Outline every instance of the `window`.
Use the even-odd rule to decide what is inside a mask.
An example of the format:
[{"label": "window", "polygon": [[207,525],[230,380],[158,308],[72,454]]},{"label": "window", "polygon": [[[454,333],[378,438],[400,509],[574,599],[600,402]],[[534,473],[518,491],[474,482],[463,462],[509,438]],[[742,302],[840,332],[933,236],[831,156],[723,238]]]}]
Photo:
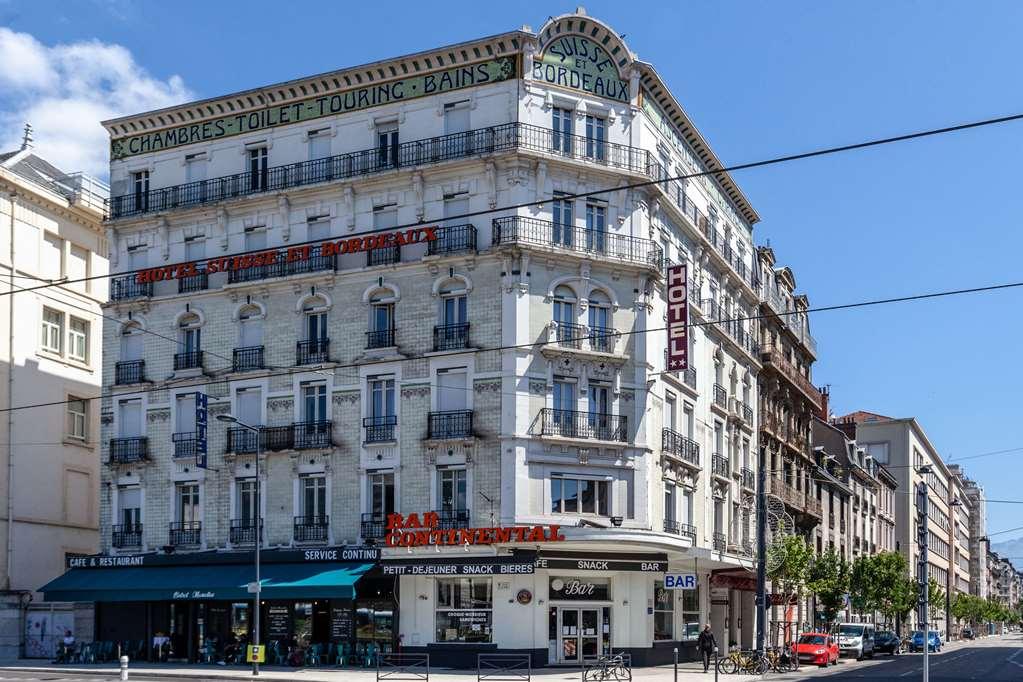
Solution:
[{"label": "window", "polygon": [[88,362],[88,358],[89,346],[88,342],[89,336],[89,322],[72,316],[69,320],[68,335],[68,357],[74,360],[84,363]]},{"label": "window", "polygon": [[399,133],[397,123],[391,123],[377,126],[377,133],[378,165],[382,167],[393,166],[398,166],[399,146]]},{"label": "window", "polygon": [[611,353],[614,337],[611,318],[611,306],[610,301],[606,295],[600,292],[594,292],[590,294],[588,312],[591,349]]},{"label": "window", "polygon": [[572,150],[573,111],[568,109],[560,108],[554,108],[552,112],[553,144],[553,151],[571,154]]},{"label": "window", "polygon": [[682,623],[683,631],[680,636],[682,640],[697,640],[701,629],[700,620],[699,597],[699,588],[692,590],[681,590],[682,614]]},{"label": "window", "polygon": [[144,170],[131,173],[135,206],[136,211],[144,211],[148,209],[148,198],[150,174],[148,170]]},{"label": "window", "polygon": [[255,306],[248,306],[239,311],[239,347],[244,348],[258,347],[263,345],[263,322],[261,310]]},{"label": "window", "polygon": [[[553,406],[555,413],[555,420],[558,421],[559,417],[559,413],[566,411],[576,411],[577,407],[575,396],[576,382],[557,379],[553,381]],[[566,420],[571,420],[570,415],[564,415]]]},{"label": "window", "polygon": [[254,226],[250,227],[246,227],[244,233],[244,247],[246,251],[252,251],[266,248],[267,244],[267,235],[265,226]]},{"label": "window", "polygon": [[566,199],[562,199],[555,197],[552,202],[553,234],[553,244],[571,247],[573,242],[574,232],[573,201]]},{"label": "window", "polygon": [[677,398],[675,394],[666,390],[662,422],[664,427],[677,432]]},{"label": "window", "polygon": [[236,483],[236,518],[244,522],[250,522],[254,523],[257,517],[256,508],[256,480],[253,478],[238,479]]},{"label": "window", "polygon": [[654,640],[674,640],[674,591],[665,589],[663,580],[654,581]]},{"label": "window", "polygon": [[207,156],[205,151],[186,155],[185,160],[186,182],[189,183],[202,181],[206,179],[207,171]]},{"label": "window", "polygon": [[67,403],[67,436],[73,439],[85,441],[87,437],[87,410],[88,400],[72,396],[68,396]]},{"label": "window", "polygon": [[370,398],[370,416],[374,418],[383,418],[395,415],[394,384],[394,379],[390,377],[380,377],[369,380]]},{"label": "window", "polygon": [[139,486],[120,486],[118,489],[118,521],[125,526],[134,526],[141,523],[141,490]]},{"label": "window", "polygon": [[182,316],[179,322],[180,335],[180,348],[182,353],[197,353],[201,348],[201,321],[197,314],[191,313]]},{"label": "window", "polygon": [[195,393],[185,393],[177,396],[176,401],[175,428],[175,433],[186,433],[193,434],[196,430],[196,423],[195,418],[196,414]]},{"label": "window", "polygon": [[586,248],[598,252],[604,252],[606,239],[606,205],[587,202],[586,207]]},{"label": "window", "polygon": [[323,241],[329,239],[331,235],[331,226],[330,215],[324,216],[314,216],[307,219],[307,239],[311,241]]},{"label": "window", "polygon": [[443,113],[444,119],[444,133],[447,137],[443,150],[445,156],[456,157],[471,153],[470,118],[471,105],[467,99],[459,102],[448,103],[444,105]]},{"label": "window", "polygon": [[665,521],[676,521],[676,487],[674,483],[669,481],[665,481],[664,508],[664,517]]},{"label": "window", "polygon": [[248,157],[249,187],[250,191],[266,191],[268,182],[268,149],[264,146],[261,146],[248,149]]},{"label": "window", "polygon": [[438,495],[437,500],[441,511],[467,510],[467,472],[463,469],[439,469],[438,474]]},{"label": "window", "polygon": [[301,515],[308,517],[327,517],[326,496],[326,480],[324,476],[303,476],[300,480],[301,502]]},{"label": "window", "polygon": [[551,478],[551,513],[584,514],[603,516],[610,516],[610,491],[609,480],[600,480],[556,476]]},{"label": "window", "polygon": [[142,407],[140,398],[131,400],[123,400],[119,401],[119,414],[118,427],[119,437],[126,438],[141,437],[144,433],[142,419]]},{"label": "window", "polygon": [[681,492],[680,516],[679,520],[681,524],[693,525],[694,513],[694,504],[693,491],[688,489],[683,488]]},{"label": "window", "polygon": [[331,156],[331,137],[329,128],[308,131],[307,135],[308,145],[308,156],[309,160],[323,159]]},{"label": "window", "polygon": [[302,417],[304,422],[321,422],[327,420],[327,408],[326,385],[322,383],[314,384],[303,384],[301,389],[302,397]]},{"label": "window", "polygon": [[57,354],[61,354],[62,350],[62,344],[64,317],[61,312],[48,308],[44,308],[43,312],[41,330],[41,346],[42,350]]},{"label": "window", "polygon": [[606,150],[605,119],[587,114],[585,118],[586,144],[586,157],[602,162],[606,156]]},{"label": "window", "polygon": [[75,280],[81,280],[88,277],[89,273],[89,251],[72,243],[69,249],[67,262],[66,275],[71,282],[70,286],[80,291],[89,291],[89,282],[85,281],[75,282]]},{"label": "window", "polygon": [[200,513],[199,490],[198,484],[194,483],[188,483],[184,484],[178,484],[176,489],[177,507],[177,520],[185,524],[198,523],[201,517]]},{"label": "window", "polygon": [[[257,426],[263,424],[262,409],[262,389],[259,387],[250,387],[246,388],[240,388],[236,391],[235,398],[238,420],[251,426]],[[244,433],[251,434],[254,447],[255,440],[254,435],[251,431],[245,430]]]},{"label": "window", "polygon": [[488,578],[437,579],[436,642],[490,642],[492,622],[492,581]]},{"label": "window", "polygon": [[[468,373],[465,367],[459,368],[437,369],[436,388],[437,393],[436,406],[438,412],[453,412],[466,410],[468,406]],[[447,427],[439,424],[441,431],[450,430],[459,428],[454,422]]]},{"label": "window", "polygon": [[[576,341],[572,327],[576,326],[575,299],[573,291],[565,286],[560,286],[555,289],[553,299],[553,319],[557,324],[558,341],[563,343],[567,340]],[[567,329],[563,325],[568,325]]]},{"label": "window", "polygon": [[442,325],[446,327],[465,324],[467,321],[467,298],[464,293],[447,293],[441,292],[442,320]]},{"label": "window", "polygon": [[694,409],[691,404],[685,403],[683,409],[683,421],[682,426],[684,430],[684,435],[693,440],[695,433],[695,422]]},{"label": "window", "polygon": [[205,255],[205,236],[201,234],[189,236],[184,238],[184,243],[185,259],[188,261],[197,261],[203,259]]},{"label": "window", "polygon": [[387,516],[395,511],[394,476],[393,472],[374,472],[369,474],[368,482],[369,488],[369,502],[370,512],[375,520],[385,520]]},{"label": "window", "polygon": [[387,204],[373,207],[373,226],[375,230],[383,230],[392,228],[396,226],[398,221],[397,205],[393,204]]}]

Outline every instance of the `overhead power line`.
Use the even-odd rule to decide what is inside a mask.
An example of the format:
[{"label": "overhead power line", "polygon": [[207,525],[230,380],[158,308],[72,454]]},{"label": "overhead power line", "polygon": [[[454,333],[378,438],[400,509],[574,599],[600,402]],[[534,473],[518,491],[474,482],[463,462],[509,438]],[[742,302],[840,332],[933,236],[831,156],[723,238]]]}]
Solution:
[{"label": "overhead power line", "polygon": [[[713,170],[700,171],[572,194],[558,194],[558,198],[565,200],[598,197],[606,194],[684,180],[716,175],[721,173],[747,170],[880,146],[1023,120],[1023,113],[980,120],[844,145],[822,148],[806,152],[784,155],[756,161],[737,164]],[[444,217],[445,221],[489,215],[505,211],[541,206],[552,201],[552,197]],[[74,279],[64,279],[59,282],[26,287],[25,292],[48,287],[133,274],[150,268],[141,268]],[[373,229],[357,233],[360,237],[379,233],[425,226],[426,220],[385,228]],[[230,258],[251,254],[267,252],[268,248],[242,251],[218,257]],[[329,240],[318,239],[289,243],[289,247],[319,244]],[[0,296],[7,296],[17,292],[0,292]]]}]

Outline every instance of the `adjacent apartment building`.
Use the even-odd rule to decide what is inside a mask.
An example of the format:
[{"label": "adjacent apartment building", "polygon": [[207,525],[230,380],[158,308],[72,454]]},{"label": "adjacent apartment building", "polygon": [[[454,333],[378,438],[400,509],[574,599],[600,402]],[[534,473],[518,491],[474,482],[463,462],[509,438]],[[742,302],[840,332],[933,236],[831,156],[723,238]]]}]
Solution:
[{"label": "adjacent apartment building", "polygon": [[[0,565],[0,657],[52,657],[55,644],[66,629],[78,630],[70,603],[43,604],[39,586],[63,573],[66,557],[93,553],[99,548],[100,434],[98,395],[101,388],[102,303],[106,301],[106,246],[102,226],[105,186],[81,173],[68,174],[52,165],[33,150],[28,127],[22,148],[0,154],[0,277],[5,295],[0,297],[0,317],[6,330],[0,336],[0,406],[7,408],[45,403],[44,407],[5,411],[0,416],[0,538],[6,557]],[[18,290],[52,282],[50,287],[22,293]]]},{"label": "adjacent apartment building", "polygon": [[[692,656],[700,624],[710,621],[721,644],[753,645],[754,527],[759,404],[771,406],[772,484],[801,515],[818,520],[821,505],[809,492],[809,422],[819,396],[808,380],[814,348],[803,316],[779,318],[767,334],[756,324],[764,265],[752,243],[757,214],[652,66],[640,60],[611,27],[578,11],[512,32],[105,122],[111,138],[109,249],[115,271],[106,312],[102,419],[101,556],[69,561],[70,572],[47,586],[46,597],[97,602],[96,639],[135,639],[165,632],[178,656],[195,659],[205,638],[250,632],[251,600],[244,587],[256,537],[264,544],[263,640],[444,654],[446,662],[469,664],[480,650],[527,651],[536,664],[575,664],[614,651],[630,651],[636,664]],[[689,368],[667,371],[665,268],[687,266]],[[772,288],[769,309],[806,305]],[[209,424],[197,423],[196,393],[208,396]],[[776,374],[765,391],[759,379],[764,358]]]}]

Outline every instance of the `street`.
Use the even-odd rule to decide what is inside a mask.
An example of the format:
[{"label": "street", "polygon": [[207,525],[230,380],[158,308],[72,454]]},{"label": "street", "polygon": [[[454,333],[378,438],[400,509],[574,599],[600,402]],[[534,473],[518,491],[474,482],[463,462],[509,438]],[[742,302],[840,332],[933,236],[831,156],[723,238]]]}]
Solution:
[{"label": "street", "polygon": [[[930,655],[930,680],[937,682],[958,682],[968,680],[982,680],[986,682],[1017,682],[1023,678],[1023,634],[1013,634],[969,642],[947,644],[940,653]],[[826,670],[804,667],[797,673],[765,675],[764,680],[789,680],[796,682],[825,679],[837,682],[845,680],[872,680],[878,682],[904,682],[922,679],[922,654],[903,654],[895,657],[880,655],[871,660],[858,661],[843,658],[837,666]],[[71,669],[22,661],[16,665],[0,666],[0,682],[11,680],[31,681],[84,680],[94,682],[119,679],[115,665],[84,666]],[[247,670],[238,667],[148,666],[133,668],[129,679],[144,682],[169,679],[234,680],[252,679]],[[260,676],[266,680],[305,680],[309,682],[370,682],[376,679],[375,670],[316,668],[291,669],[267,668]],[[544,668],[532,671],[532,679],[544,682],[578,682],[581,678],[580,670],[569,668]],[[672,682],[674,678],[672,667],[634,669],[632,678],[638,682]],[[477,680],[476,671],[457,671],[434,669],[428,678],[437,682],[473,682]],[[682,682],[714,679],[713,673],[704,675],[698,664],[687,663],[680,666],[678,678]],[[718,676],[719,682],[732,682],[749,679],[749,676]]]}]

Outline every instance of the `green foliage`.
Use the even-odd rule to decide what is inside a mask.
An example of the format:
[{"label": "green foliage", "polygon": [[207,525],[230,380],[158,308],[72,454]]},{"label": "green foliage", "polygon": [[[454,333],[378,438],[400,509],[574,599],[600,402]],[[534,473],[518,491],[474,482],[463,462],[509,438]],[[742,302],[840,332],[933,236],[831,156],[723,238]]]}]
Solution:
[{"label": "green foliage", "polygon": [[905,618],[916,605],[918,594],[917,581],[910,576],[906,559],[900,552],[883,552],[869,557],[860,557],[854,565],[850,588],[851,598],[855,607],[862,610],[879,610],[889,622]]},{"label": "green foliage", "polygon": [[801,594],[802,590],[805,585],[807,573],[810,563],[812,552],[809,546],[801,536],[786,536],[776,539],[768,549],[768,565],[774,568],[768,574],[768,578],[776,585],[780,592],[787,594]]},{"label": "green foliage", "polygon": [[944,611],[944,607],[946,595],[944,591],[935,579],[931,578],[928,582],[928,605],[930,613],[930,622],[935,622],[938,613]]},{"label": "green foliage", "polygon": [[850,564],[832,548],[814,559],[807,572],[807,586],[816,594],[818,603],[822,608],[826,619],[829,623],[833,622],[844,603],[844,599],[850,588]]},{"label": "green foliage", "polygon": [[884,588],[877,578],[878,563],[875,556],[861,555],[853,561],[850,573],[850,600],[853,608],[859,613],[876,610],[880,610],[881,593]]}]

